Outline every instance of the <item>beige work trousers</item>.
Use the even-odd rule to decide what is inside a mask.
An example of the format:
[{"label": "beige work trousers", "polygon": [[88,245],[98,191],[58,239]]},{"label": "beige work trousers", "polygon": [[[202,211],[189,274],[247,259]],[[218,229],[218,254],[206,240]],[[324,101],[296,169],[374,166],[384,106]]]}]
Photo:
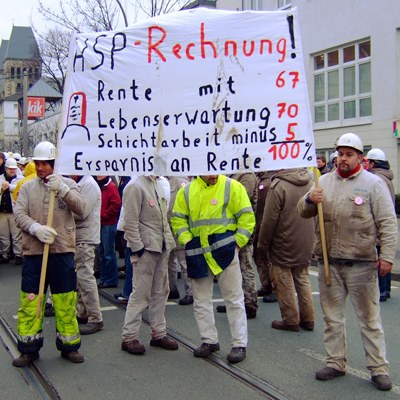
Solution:
[{"label": "beige work trousers", "polygon": [[142,321],[142,313],[148,306],[149,310],[149,316],[152,339],[158,339],[164,337],[166,333],[165,307],[169,293],[168,270],[168,265],[169,251],[164,251],[160,253],[145,251],[140,258],[136,255],[131,256],[131,260],[134,272],[133,277],[133,289],[128,301],[122,335],[123,341],[138,340],[139,332]]},{"label": "beige work trousers", "polygon": [[[237,250],[235,256],[229,266],[218,275],[218,283],[226,308],[229,325],[232,338],[232,347],[247,347],[247,322],[244,304],[244,297],[242,287],[242,279]],[[194,314],[201,338],[202,342],[211,344],[218,343],[218,334],[215,325],[214,313],[212,300],[213,290],[213,273],[209,270],[208,277],[197,279],[192,279],[192,286],[194,301]]]},{"label": "beige work trousers", "polygon": [[371,376],[380,375],[388,375],[388,362],[386,358],[386,348],[383,328],[380,314],[379,299],[379,291],[377,273],[375,262],[357,262],[352,266],[330,263],[331,279],[331,286],[326,285],[323,263],[319,262],[320,271],[319,275],[320,301],[324,316],[324,342],[327,355],[326,361],[327,365],[341,371],[346,369],[346,337],[345,326],[346,304],[347,297],[350,297],[359,325],[366,358],[367,367],[371,372]]},{"label": "beige work trousers", "polygon": [[9,258],[10,254],[10,249],[11,245],[10,236],[11,235],[13,242],[13,251],[15,256],[19,257],[23,257],[22,248],[22,231],[16,226],[15,222],[14,213],[0,213],[0,255],[7,259]]},{"label": "beige work trousers", "polygon": [[103,321],[102,314],[100,310],[100,304],[97,284],[96,279],[94,276],[94,271],[95,249],[96,245],[84,243],[76,244],[75,263],[77,274],[77,290],[78,294],[77,309],[77,316],[83,319],[88,318],[88,323],[97,323]]}]

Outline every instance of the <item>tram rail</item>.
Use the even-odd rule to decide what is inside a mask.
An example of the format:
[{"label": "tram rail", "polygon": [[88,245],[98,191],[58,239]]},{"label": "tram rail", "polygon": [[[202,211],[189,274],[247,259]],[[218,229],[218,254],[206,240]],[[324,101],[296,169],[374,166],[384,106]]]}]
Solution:
[{"label": "tram rail", "polygon": [[[38,366],[34,361],[27,367],[18,369],[25,382],[33,392],[35,399],[42,400],[57,400],[61,399],[57,391],[48,377]],[[0,314],[0,338],[1,342],[13,359],[19,356],[19,353],[17,349],[17,339],[11,328],[7,323],[5,319]]]},{"label": "tram rail", "polygon": [[[232,378],[240,382],[260,394],[267,399],[274,400],[288,400],[288,398],[267,382],[235,365],[232,365],[223,358],[216,354],[212,354],[203,360],[224,372]],[[35,399],[42,400],[58,400],[62,399],[49,378],[38,366],[36,362],[32,362],[28,367],[18,369],[25,382],[33,393]],[[0,341],[13,359],[18,357],[19,353],[17,349],[17,337],[2,315],[0,315]],[[181,333],[169,328],[167,334],[174,339],[183,347],[193,352],[198,344],[189,339]],[[110,304],[122,310],[126,311],[126,305],[117,301],[113,295],[102,289],[99,289],[99,295]],[[143,322],[149,326],[149,320],[143,315]]]},{"label": "tram rail", "polygon": [[[267,399],[274,400],[287,400],[289,399],[267,382],[245,371],[240,368],[229,363],[215,353],[203,359],[207,362],[223,371],[235,379],[246,385],[262,395]],[[198,345],[180,333],[169,328],[167,330],[167,334],[181,345],[193,352]],[[115,306],[126,311],[126,305],[115,299],[113,295],[102,289],[99,289],[99,295]],[[143,322],[149,325],[149,320],[143,315]]]}]

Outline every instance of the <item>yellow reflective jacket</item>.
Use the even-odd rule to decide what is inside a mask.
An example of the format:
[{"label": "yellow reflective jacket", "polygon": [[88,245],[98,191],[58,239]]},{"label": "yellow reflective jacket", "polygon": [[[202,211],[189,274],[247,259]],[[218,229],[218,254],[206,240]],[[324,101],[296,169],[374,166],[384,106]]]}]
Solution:
[{"label": "yellow reflective jacket", "polygon": [[24,173],[25,177],[23,179],[19,180],[12,194],[13,200],[16,201],[18,197],[19,191],[22,185],[23,184],[28,181],[35,178],[37,176],[36,171],[35,165],[33,161],[30,161],[27,165],[24,171]]},{"label": "yellow reflective jacket", "polygon": [[176,198],[171,219],[172,228],[180,244],[185,246],[188,276],[192,278],[200,278],[208,275],[208,266],[216,276],[231,263],[235,254],[236,246],[242,247],[246,245],[253,232],[255,224],[255,218],[251,204],[245,188],[242,184],[223,175],[219,175],[216,185],[208,185],[199,176],[185,187],[180,189]]}]

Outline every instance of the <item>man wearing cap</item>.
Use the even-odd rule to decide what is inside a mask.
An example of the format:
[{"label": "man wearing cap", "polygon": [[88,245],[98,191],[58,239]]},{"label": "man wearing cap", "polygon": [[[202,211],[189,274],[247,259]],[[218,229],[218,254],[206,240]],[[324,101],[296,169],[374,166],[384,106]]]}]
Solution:
[{"label": "man wearing cap", "polygon": [[[381,178],[385,183],[390,193],[394,205],[395,203],[395,192],[394,187],[392,181],[394,177],[392,170],[390,169],[390,165],[386,158],[385,153],[381,149],[377,148],[372,148],[367,154],[366,169],[373,174]],[[390,298],[391,286],[391,274],[390,272],[383,276],[378,275],[379,282],[380,296],[380,301],[383,302]],[[377,248],[379,253],[380,249],[380,245],[378,244]]]},{"label": "man wearing cap", "polygon": [[[320,177],[320,187],[313,186],[298,202],[299,211],[303,217],[310,218],[317,215],[317,203],[323,203],[323,214],[325,226],[327,251],[331,275],[331,285],[327,286],[322,257],[322,247],[318,225],[315,253],[319,261],[320,270],[319,275],[320,300],[324,318],[324,342],[327,355],[326,360],[327,366],[316,372],[316,380],[328,380],[345,375],[346,367],[346,338],[345,329],[346,299],[350,297],[360,328],[368,368],[371,374],[372,381],[379,390],[390,390],[392,386],[388,371],[385,340],[378,302],[379,293],[376,270],[378,266],[382,277],[391,271],[397,248],[397,222],[393,204],[385,184],[380,178],[365,171],[360,164],[363,153],[363,145],[361,139],[353,133],[348,133],[341,136],[337,143],[337,171]],[[381,250],[378,257],[375,243],[380,239]]]},{"label": "man wearing cap", "polygon": [[[51,142],[41,142],[34,149],[34,160],[37,173],[37,178],[24,183],[21,187],[14,210],[16,223],[23,231],[23,239],[24,263],[22,271],[22,277],[20,297],[20,307],[18,311],[18,349],[22,354],[12,362],[15,367],[24,367],[39,358],[39,351],[43,345],[43,311],[38,319],[36,315],[39,301],[39,287],[42,269],[42,262],[45,243],[49,245],[45,286],[44,291],[50,286],[55,311],[56,325],[56,345],[63,358],[74,363],[80,363],[84,361],[84,357],[79,352],[81,341],[76,317],[77,281],[74,263],[75,243],[75,230],[74,213],[82,217],[85,211],[84,201],[75,182],[71,179],[62,177],[54,173],[54,165],[56,154],[56,147]],[[54,213],[54,219],[53,226],[47,226],[51,190],[55,192]]]},{"label": "man wearing cap", "polygon": [[18,182],[22,177],[17,174],[18,169],[16,160],[9,157],[5,163],[5,172],[0,177],[0,249],[1,255],[0,260],[0,264],[8,263],[11,251],[11,242],[10,237],[12,237],[12,250],[14,254],[16,264],[22,264],[22,253],[21,230],[16,226],[13,211],[13,203],[12,194]]}]

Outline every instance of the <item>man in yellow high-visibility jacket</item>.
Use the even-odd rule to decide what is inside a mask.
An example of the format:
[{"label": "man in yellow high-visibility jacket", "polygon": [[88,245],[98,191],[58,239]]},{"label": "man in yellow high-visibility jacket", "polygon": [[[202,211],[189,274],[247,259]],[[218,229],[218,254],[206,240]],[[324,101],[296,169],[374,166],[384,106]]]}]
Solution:
[{"label": "man in yellow high-visibility jacket", "polygon": [[238,250],[246,245],[254,229],[255,223],[255,217],[246,190],[242,184],[223,175],[199,176],[179,191],[176,198],[171,219],[172,228],[180,244],[185,247],[188,275],[192,280],[192,286],[194,301],[194,313],[203,344],[194,350],[194,356],[199,357],[206,357],[213,352],[219,350],[218,336],[215,324],[212,297],[213,277],[217,276],[219,285],[226,307],[229,324],[232,337],[232,349],[228,356],[228,362],[235,363],[242,361],[246,357],[247,338],[247,324],[242,286],[242,280],[238,255]]}]

